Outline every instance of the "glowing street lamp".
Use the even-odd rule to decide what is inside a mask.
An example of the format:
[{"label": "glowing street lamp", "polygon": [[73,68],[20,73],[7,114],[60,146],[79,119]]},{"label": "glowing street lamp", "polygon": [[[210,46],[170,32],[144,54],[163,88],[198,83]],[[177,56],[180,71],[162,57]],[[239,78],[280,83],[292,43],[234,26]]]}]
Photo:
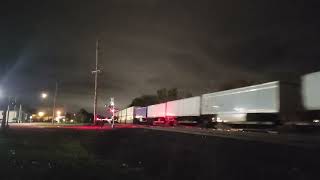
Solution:
[{"label": "glowing street lamp", "polygon": [[[52,125],[54,122],[56,111],[55,111],[56,109],[56,101],[58,90],[58,82],[56,82],[55,91],[54,95],[53,96],[53,100],[52,115]],[[46,92],[42,92],[44,93],[41,93],[41,97],[42,99],[46,99],[48,98],[48,94]],[[49,117],[48,115],[48,119],[49,121]]]},{"label": "glowing street lamp", "polygon": [[48,96],[48,94],[46,93],[42,93],[41,96],[42,99],[46,99]]},{"label": "glowing street lamp", "polygon": [[46,114],[44,112],[40,111],[39,113],[38,111],[38,116],[41,117],[42,117]]},{"label": "glowing street lamp", "polygon": [[56,111],[57,116],[61,116],[61,114],[62,112],[58,110],[57,113]]}]

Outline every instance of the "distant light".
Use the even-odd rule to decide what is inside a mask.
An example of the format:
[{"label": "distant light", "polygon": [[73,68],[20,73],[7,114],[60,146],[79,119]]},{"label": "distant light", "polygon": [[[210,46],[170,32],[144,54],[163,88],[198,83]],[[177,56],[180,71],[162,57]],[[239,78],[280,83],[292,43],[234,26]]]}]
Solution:
[{"label": "distant light", "polygon": [[318,119],[312,121],[315,123],[319,123],[320,121],[320,120],[316,120]]},{"label": "distant light", "polygon": [[59,117],[61,115],[61,111],[58,110],[56,113]]},{"label": "distant light", "polygon": [[219,116],[217,119],[217,122],[223,122],[223,121]]},{"label": "distant light", "polygon": [[44,100],[45,99],[48,97],[48,94],[46,93],[42,93],[41,96]]},{"label": "distant light", "polygon": [[42,117],[46,114],[44,112],[38,112],[38,116]]},{"label": "distant light", "polygon": [[215,105],[216,106],[211,106],[214,108],[219,108],[219,106]]}]

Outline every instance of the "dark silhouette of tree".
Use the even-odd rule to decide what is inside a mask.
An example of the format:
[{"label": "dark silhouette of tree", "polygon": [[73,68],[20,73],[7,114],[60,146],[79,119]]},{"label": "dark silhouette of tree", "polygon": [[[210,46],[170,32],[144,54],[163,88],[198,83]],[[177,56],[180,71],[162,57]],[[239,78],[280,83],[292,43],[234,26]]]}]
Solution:
[{"label": "dark silhouette of tree", "polygon": [[142,106],[140,107],[148,106],[153,104],[157,104],[158,102],[158,97],[154,95],[143,95],[143,96],[135,98],[129,106],[129,107],[132,106]]},{"label": "dark silhouette of tree", "polygon": [[173,89],[169,89],[167,95],[167,100],[170,101],[179,99],[179,94],[178,96],[179,93],[177,88],[171,88]]},{"label": "dark silhouette of tree", "polygon": [[157,91],[157,95],[143,95],[139,97],[133,99],[132,103],[129,105],[128,106],[128,107],[135,106],[139,106],[143,107],[155,104],[162,103],[169,101],[185,98],[192,97],[192,94],[188,92],[183,91],[179,91],[177,88],[173,88],[168,90],[166,88],[162,88]]},{"label": "dark silhouette of tree", "polygon": [[89,123],[91,122],[93,118],[90,116],[94,116],[93,115],[89,113],[84,109],[82,107],[76,115],[76,121],[82,123]]},{"label": "dark silhouette of tree", "polygon": [[74,118],[74,115],[71,113],[67,112],[65,116],[66,121],[68,121],[68,122]]},{"label": "dark silhouette of tree", "polygon": [[185,91],[178,91],[178,99],[188,98],[193,96],[192,93]]},{"label": "dark silhouette of tree", "polygon": [[168,92],[166,88],[161,88],[163,89],[159,89],[157,92],[158,100],[160,103],[166,102],[168,98]]},{"label": "dark silhouette of tree", "polygon": [[235,81],[227,82],[221,85],[218,89],[218,91],[220,91],[232,89],[243,87],[250,86],[252,85],[259,84],[259,82],[252,81],[246,80],[237,80]]}]

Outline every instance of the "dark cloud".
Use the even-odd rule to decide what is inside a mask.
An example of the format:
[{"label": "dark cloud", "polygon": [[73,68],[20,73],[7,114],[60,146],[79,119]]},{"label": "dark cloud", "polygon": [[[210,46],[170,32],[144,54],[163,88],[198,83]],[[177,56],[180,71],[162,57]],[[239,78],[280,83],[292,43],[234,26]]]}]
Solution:
[{"label": "dark cloud", "polygon": [[0,68],[1,84],[10,94],[19,94],[24,101],[33,105],[39,104],[37,94],[45,89],[53,93],[55,81],[59,81],[59,103],[73,110],[83,107],[91,110],[93,94],[93,76],[90,72],[94,69],[95,49],[95,39],[101,39],[99,58],[102,72],[99,79],[99,104],[100,108],[113,95],[120,106],[126,106],[133,98],[142,94],[154,93],[157,89],[165,87],[177,87],[197,94],[213,91],[226,82],[245,80],[262,82],[276,79],[281,76],[291,74],[298,75],[320,69],[319,58],[320,27],[317,1],[282,1],[270,0],[256,1],[246,0],[242,1],[232,0],[223,1],[201,0],[128,0],[88,1],[70,0],[42,1],[38,0],[22,1],[3,2],[0,8],[1,19],[0,40],[0,59],[2,64]]}]

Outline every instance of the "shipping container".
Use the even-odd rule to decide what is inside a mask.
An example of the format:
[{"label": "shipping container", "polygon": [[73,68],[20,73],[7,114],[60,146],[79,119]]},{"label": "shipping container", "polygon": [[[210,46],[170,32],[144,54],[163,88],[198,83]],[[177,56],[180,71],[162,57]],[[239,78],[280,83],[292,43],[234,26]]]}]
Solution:
[{"label": "shipping container", "polygon": [[135,118],[138,119],[143,119],[147,118],[147,107],[136,107],[135,110]]},{"label": "shipping container", "polygon": [[[216,115],[216,121],[221,122],[228,122],[247,121],[247,114],[251,113],[255,114],[272,113],[279,113],[280,105],[280,100],[279,96],[280,90],[280,82],[276,81],[278,82],[273,82],[257,85],[240,88],[207,94],[202,95],[201,114],[204,115]],[[259,119],[257,115],[256,117]]]},{"label": "shipping container", "polygon": [[200,96],[196,96],[198,97],[194,97],[183,99],[167,102],[166,112],[166,116],[171,117],[177,117],[196,116],[200,116],[200,104],[201,100]]},{"label": "shipping container", "polygon": [[306,110],[320,110],[320,72],[315,72],[317,73],[308,74],[302,77],[302,88],[303,104]]},{"label": "shipping container", "polygon": [[134,109],[136,108],[132,107],[130,107],[126,109],[126,122],[124,123],[133,123],[134,117]]},{"label": "shipping container", "polygon": [[5,112],[7,117],[6,117],[7,119],[9,115],[9,117],[8,122],[11,123],[16,122],[18,121],[19,113],[18,111],[9,111],[9,113],[6,111],[0,111],[0,120],[4,119],[3,118],[3,112]]},{"label": "shipping container", "polygon": [[161,103],[163,104],[159,104],[148,106],[147,110],[147,114],[148,118],[154,118],[165,117],[166,115],[166,103]]},{"label": "shipping container", "polygon": [[120,111],[120,116],[119,123],[126,123],[126,109],[124,109]]},{"label": "shipping container", "polygon": [[147,108],[145,107],[131,107],[124,109],[120,111],[119,112],[119,123],[133,123],[144,122],[146,118],[147,114]]}]

